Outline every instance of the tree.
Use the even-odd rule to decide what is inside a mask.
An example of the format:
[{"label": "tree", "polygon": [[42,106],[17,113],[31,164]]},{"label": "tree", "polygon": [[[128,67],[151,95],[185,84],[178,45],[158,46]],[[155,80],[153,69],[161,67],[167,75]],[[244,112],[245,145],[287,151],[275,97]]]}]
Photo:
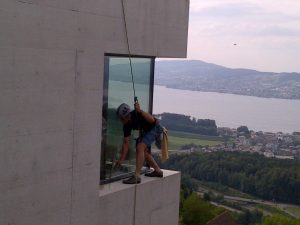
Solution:
[{"label": "tree", "polygon": [[169,113],[162,113],[164,114],[155,115],[160,118],[161,122],[165,126],[170,130],[175,131],[180,131],[193,133],[205,135],[217,136],[218,135],[217,130],[217,128],[215,120],[205,119],[198,119],[192,118],[189,116],[179,114]]},{"label": "tree", "polygon": [[206,202],[200,199],[200,198],[197,194],[193,193],[184,201],[183,205],[182,220],[182,221],[184,225],[205,225],[208,221],[214,217],[213,213],[210,207],[209,203]]},{"label": "tree", "polygon": [[247,126],[241,126],[237,128],[237,132],[240,133],[244,133],[245,135],[245,136],[249,137],[250,133],[250,132]]},{"label": "tree", "polygon": [[271,217],[266,217],[263,222],[262,225],[300,225],[300,220],[294,219],[292,218],[286,217],[279,215],[275,215]]},{"label": "tree", "polygon": [[210,200],[211,202],[211,198],[209,194],[207,193],[205,193],[204,192],[203,197],[204,200],[209,202]]},{"label": "tree", "polygon": [[190,195],[193,192],[197,190],[198,186],[198,184],[188,175],[184,175],[186,174],[182,175],[181,184],[181,188],[184,192],[186,198],[188,196],[186,195]]},{"label": "tree", "polygon": [[233,188],[238,189],[246,193],[268,200],[274,199],[277,201],[281,201],[300,204],[300,161],[294,160],[283,160],[267,158],[258,154],[231,152],[217,152],[213,153],[199,153],[172,155],[168,161],[163,164],[163,168],[176,170],[180,170],[183,176],[182,181],[182,188],[187,189],[186,196],[198,188],[195,180],[200,180],[217,183]]}]

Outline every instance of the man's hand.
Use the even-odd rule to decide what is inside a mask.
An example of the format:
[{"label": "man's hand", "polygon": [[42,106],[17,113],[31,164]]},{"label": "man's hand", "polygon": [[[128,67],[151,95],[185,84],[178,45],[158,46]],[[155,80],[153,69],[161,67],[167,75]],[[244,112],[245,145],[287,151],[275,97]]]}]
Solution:
[{"label": "man's hand", "polygon": [[119,160],[118,159],[115,163],[115,167],[118,168],[122,166],[123,161]]},{"label": "man's hand", "polygon": [[138,102],[137,102],[134,104],[135,110],[137,113],[141,113],[142,111]]}]

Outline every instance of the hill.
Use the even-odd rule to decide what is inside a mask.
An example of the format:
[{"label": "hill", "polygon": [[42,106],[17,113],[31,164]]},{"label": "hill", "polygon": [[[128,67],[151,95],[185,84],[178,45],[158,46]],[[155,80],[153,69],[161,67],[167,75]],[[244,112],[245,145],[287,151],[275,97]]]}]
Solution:
[{"label": "hill", "polygon": [[282,73],[264,72],[248,69],[233,69],[197,60],[173,60],[171,61],[156,61],[155,70],[155,84],[177,89],[200,91],[215,92],[227,93],[261,97],[291,99],[300,99],[300,73]]}]

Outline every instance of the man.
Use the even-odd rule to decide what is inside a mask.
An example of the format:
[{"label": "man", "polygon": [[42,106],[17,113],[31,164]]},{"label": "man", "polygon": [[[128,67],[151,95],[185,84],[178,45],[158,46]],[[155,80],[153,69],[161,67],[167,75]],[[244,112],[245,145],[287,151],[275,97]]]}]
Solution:
[{"label": "man", "polygon": [[135,110],[131,111],[130,107],[124,103],[119,106],[117,110],[117,115],[122,123],[124,135],[122,147],[120,156],[116,163],[116,166],[121,166],[127,155],[129,148],[129,139],[131,135],[132,130],[140,130],[140,136],[137,141],[136,150],[136,164],[135,173],[132,177],[128,179],[123,181],[123,183],[128,184],[133,184],[141,182],[140,173],[145,160],[155,171],[144,175],[146,176],[155,177],[163,177],[163,172],[155,161],[151,155],[147,150],[155,140],[159,139],[162,133],[163,129],[159,124],[156,118],[155,118],[150,114],[141,110],[140,106],[137,101],[135,104]]}]

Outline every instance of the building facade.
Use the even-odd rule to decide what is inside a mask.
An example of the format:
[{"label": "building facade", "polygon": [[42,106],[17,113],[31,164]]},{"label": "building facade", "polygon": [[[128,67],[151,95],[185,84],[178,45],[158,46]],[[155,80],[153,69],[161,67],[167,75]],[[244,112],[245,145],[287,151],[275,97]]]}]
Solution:
[{"label": "building facade", "polygon": [[[108,107],[103,100],[108,86],[105,81],[106,58],[115,56],[128,58],[128,51],[121,0],[0,0],[0,7],[0,154],[0,225],[120,225],[124,224],[148,225],[152,224],[171,225],[178,223],[178,214],[180,173],[165,170],[166,176],[162,179],[144,179],[140,185],[123,186],[120,181],[100,185],[100,170],[103,166],[101,141],[103,136],[103,109]],[[156,57],[186,57],[189,4],[189,0],[124,0],[124,8],[131,54],[138,58],[144,58],[152,60]],[[146,105],[151,107],[151,97]],[[147,95],[151,96],[151,87]]]}]

